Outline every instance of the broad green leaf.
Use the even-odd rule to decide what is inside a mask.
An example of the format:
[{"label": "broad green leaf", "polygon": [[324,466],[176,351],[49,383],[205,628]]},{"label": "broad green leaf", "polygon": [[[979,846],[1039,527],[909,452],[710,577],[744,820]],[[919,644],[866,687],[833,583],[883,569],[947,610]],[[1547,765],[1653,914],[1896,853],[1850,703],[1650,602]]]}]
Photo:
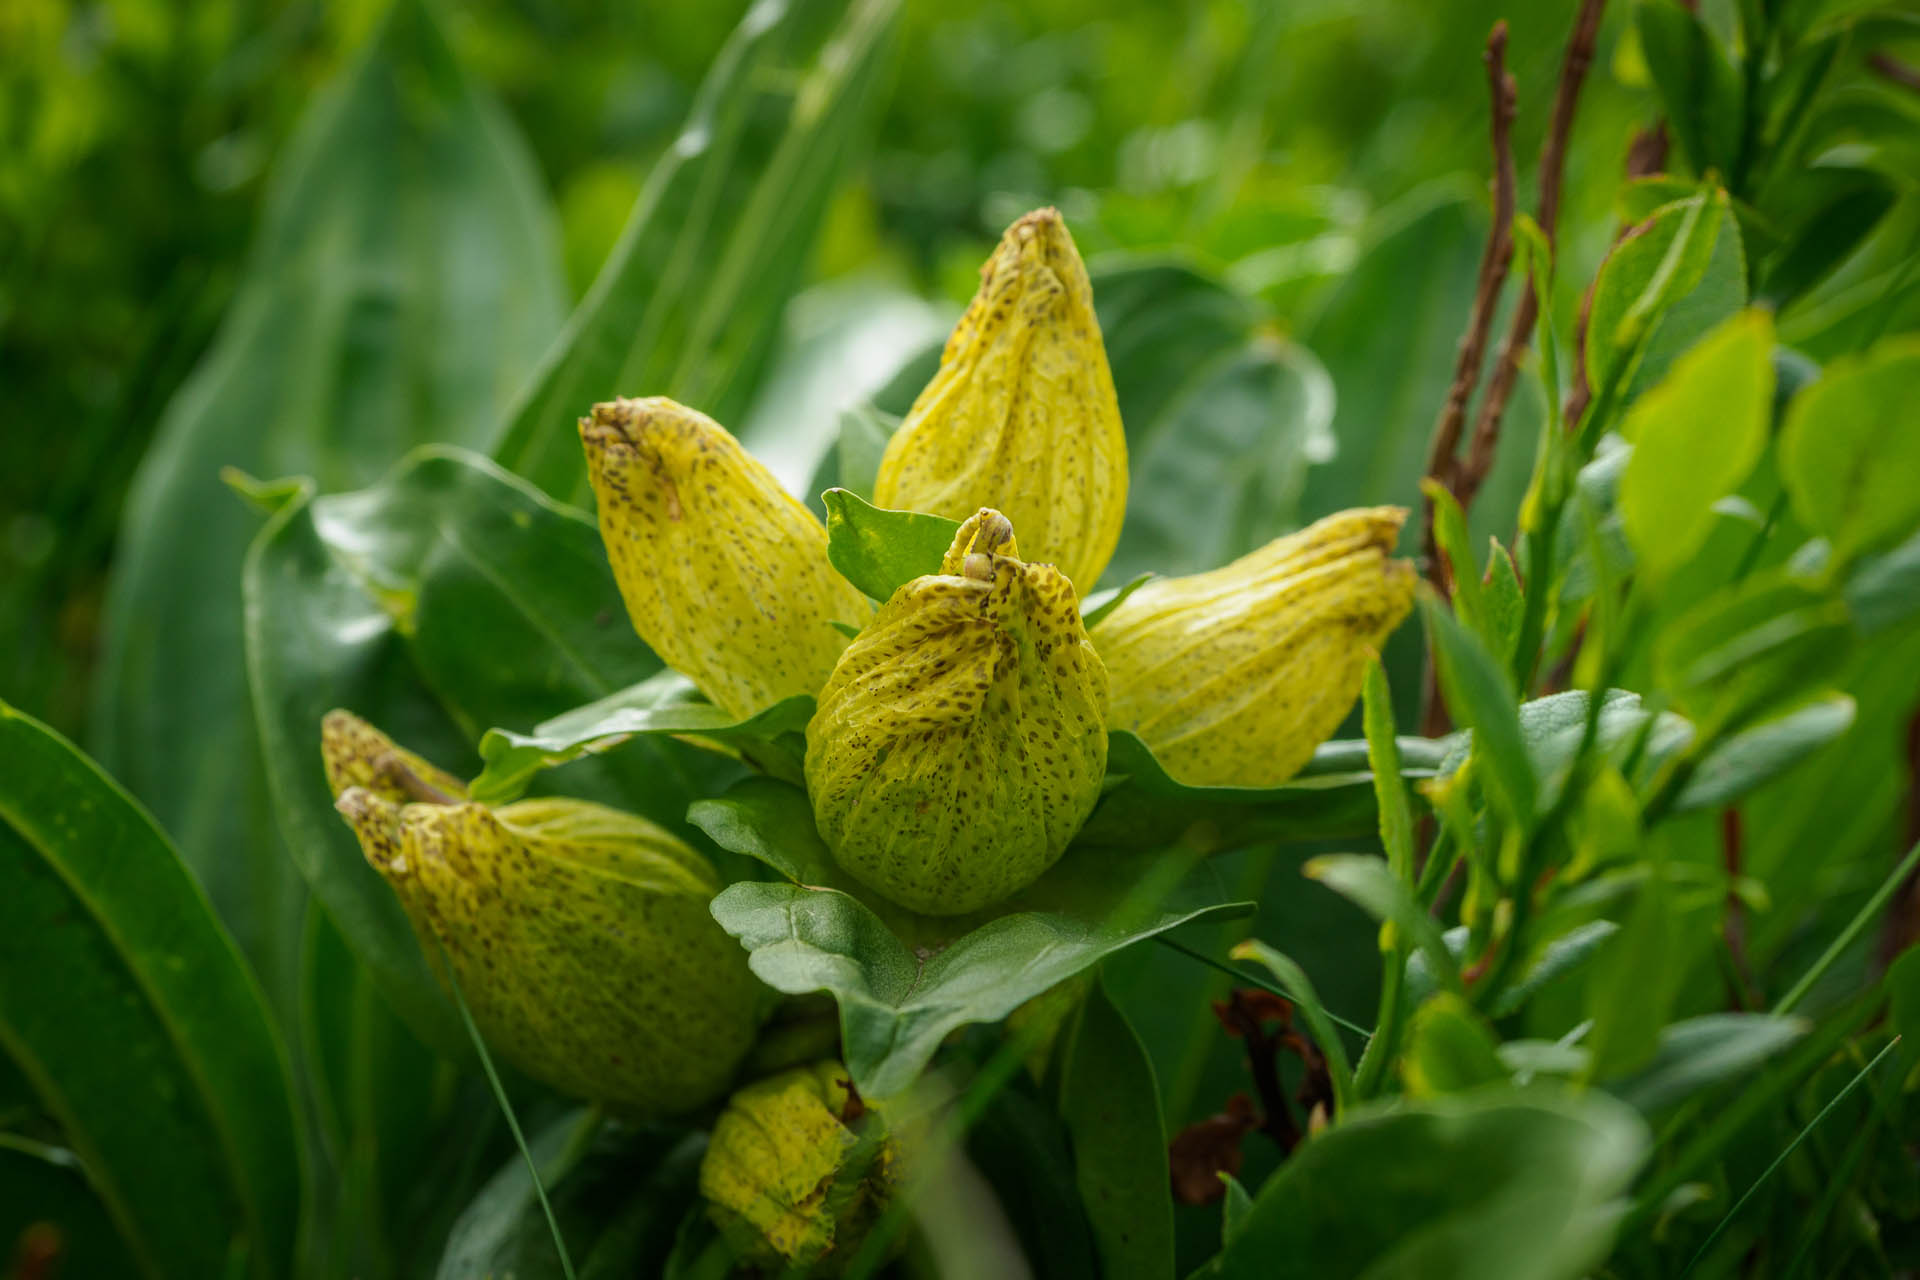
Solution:
[{"label": "broad green leaf", "polygon": [[1773,397],[1772,326],[1768,313],[1755,309],[1738,314],[1677,360],[1663,380],[1633,404],[1622,430],[1634,447],[1620,483],[1618,502],[1641,576],[1655,582],[1696,556],[1717,517],[1713,504],[1739,489],[1766,446]]},{"label": "broad green leaf", "polygon": [[1223,1172],[1219,1175],[1227,1190],[1222,1205],[1221,1239],[1223,1246],[1230,1243],[1240,1233],[1253,1206],[1253,1197],[1233,1175]]},{"label": "broad green leaf", "polygon": [[1635,10],[1636,30],[1672,130],[1682,152],[1696,174],[1718,173],[1724,180],[1732,177],[1740,160],[1743,95],[1739,76],[1698,14],[1677,0],[1641,0]]},{"label": "broad green leaf", "polygon": [[1442,991],[1426,999],[1414,1013],[1400,1067],[1409,1096],[1417,1098],[1464,1092],[1507,1080],[1507,1072],[1497,1052],[1496,1039],[1482,1017],[1461,995]]},{"label": "broad green leaf", "polygon": [[1709,190],[1662,208],[1610,252],[1596,279],[1586,341],[1586,372],[1598,404],[1609,387],[1623,404],[1659,381],[1676,358],[1704,335],[1737,312],[1746,303],[1745,264],[1738,229],[1724,191]]},{"label": "broad green leaf", "polygon": [[748,779],[720,798],[696,803],[689,816],[721,847],[762,860],[795,883],[736,883],[715,898],[712,914],[749,951],[753,971],[770,986],[792,995],[827,990],[839,1002],[845,1060],[863,1094],[886,1098],[909,1085],[949,1032],[969,1023],[998,1021],[1026,1001],[1125,946],[1185,923],[1246,910],[1221,899],[1216,877],[1189,858],[1144,851],[1074,849],[1036,883],[990,911],[936,920],[862,902],[863,895],[839,872],[816,832],[804,791],[769,779]]},{"label": "broad green leaf", "polygon": [[222,1276],[235,1249],[263,1279],[291,1271],[302,1204],[303,1155],[285,1050],[255,979],[181,860],[152,819],[92,762],[48,729],[0,704],[0,883],[0,1047],[59,1126],[133,1258],[146,1275]]},{"label": "broad green leaf", "polygon": [[1797,516],[1809,528],[1831,539],[1835,561],[1842,564],[1858,553],[1910,535],[1920,523],[1920,488],[1912,480],[1920,471],[1920,433],[1914,429],[1914,406],[1920,403],[1920,339],[1889,340],[1863,356],[1833,362],[1820,379],[1797,396],[1790,407],[1780,442],[1780,471]]},{"label": "broad green leaf", "polygon": [[1844,594],[1856,625],[1865,636],[1899,625],[1920,611],[1920,532],[1916,532],[1890,551],[1860,561],[1845,583]]},{"label": "broad green leaf", "polygon": [[[577,1111],[564,1115],[531,1139],[530,1148],[580,1280],[608,1280],[658,1272],[671,1250],[684,1215],[695,1205],[698,1168],[706,1143],[703,1136],[658,1129],[606,1127],[595,1114]],[[560,1280],[565,1274],[524,1160],[515,1153],[466,1206],[448,1234],[434,1280]]]},{"label": "broad green leaf", "polygon": [[0,1140],[0,1250],[14,1262],[29,1255],[29,1238],[56,1248],[58,1273],[78,1277],[132,1277],[146,1274],[130,1255],[74,1153],[66,1148],[45,1146],[10,1133]]},{"label": "broad green leaf", "polygon": [[[622,395],[670,395],[727,425],[745,411],[789,300],[802,278],[828,204],[862,132],[880,80],[898,0],[853,0],[815,55],[800,49],[814,6],[782,0],[756,0],[712,65],[677,140],[654,166],[615,249],[518,401],[493,452],[504,465],[565,500],[585,500],[588,486],[574,423],[594,403]],[[791,86],[777,146],[759,163],[755,139],[768,85]]]},{"label": "broad green leaf", "polygon": [[[1309,764],[1291,780],[1272,787],[1189,786],[1171,778],[1141,739],[1125,730],[1109,733],[1107,792],[1077,839],[1081,843],[1122,847],[1182,845],[1205,853],[1269,839],[1301,840],[1373,834],[1378,828],[1375,788],[1364,742],[1339,741],[1322,744]],[[1395,743],[1407,778],[1431,777],[1445,754],[1446,744],[1419,738],[1398,738]]]},{"label": "broad green leaf", "polygon": [[[1621,927],[1613,921],[1601,919],[1578,925],[1541,946],[1523,974],[1504,989],[1489,1012],[1496,1018],[1505,1018],[1519,1012],[1532,996],[1554,980],[1585,965]],[[1431,966],[1424,953],[1417,951],[1407,958],[1406,989],[1408,1002],[1418,1005],[1439,988]],[[1441,936],[1448,953],[1458,960],[1464,956],[1470,933],[1466,926],[1455,926]]]},{"label": "broad green leaf", "polygon": [[1829,275],[1862,245],[1897,201],[1897,191],[1874,176],[1844,190],[1805,219],[1797,238],[1770,256],[1761,274],[1760,291],[1774,308],[1788,305]]},{"label": "broad green leaf", "polygon": [[1603,1096],[1497,1090],[1369,1107],[1298,1148],[1262,1188],[1238,1233],[1198,1276],[1237,1280],[1289,1280],[1338,1276],[1366,1280],[1415,1275],[1431,1280],[1578,1280],[1606,1257],[1626,1190],[1649,1146],[1645,1127],[1632,1110]]},{"label": "broad green leaf", "polygon": [[[1522,740],[1535,777],[1539,780],[1538,807],[1543,811],[1557,803],[1567,781],[1585,729],[1590,695],[1582,690],[1573,690],[1521,703],[1517,712]],[[1596,745],[1618,764],[1640,736],[1650,713],[1642,705],[1638,694],[1613,688],[1603,696],[1596,729]],[[1635,778],[1643,778],[1690,743],[1695,733],[1691,723],[1671,712],[1661,712],[1648,734]],[[1449,744],[1438,771],[1440,777],[1449,775],[1467,763],[1474,738],[1470,730],[1445,741]]]},{"label": "broad green leaf", "polygon": [[793,747],[779,741],[789,735],[803,735],[814,710],[814,698],[803,694],[788,698],[743,721],[698,698],[690,682],[669,671],[613,695],[540,724],[529,735],[496,728],[485,733],[479,748],[484,767],[469,788],[474,799],[487,803],[503,803],[517,797],[539,771],[615,747],[638,735],[692,736],[731,745],[765,764],[777,762],[796,779],[804,744]]},{"label": "broad green leaf", "polygon": [[[1076,1182],[1075,1160],[1065,1125],[1053,1104],[1016,1085],[999,1090],[967,1133],[963,1164],[956,1155],[915,1202],[913,1215],[928,1247],[932,1272],[951,1276],[1002,1275],[1017,1267],[1060,1280],[1098,1280],[1101,1274],[1097,1246]],[[997,1211],[1014,1230],[982,1230]],[[1157,1163],[1164,1176],[1164,1151]]]},{"label": "broad green leaf", "polygon": [[410,445],[429,440],[481,443],[562,316],[557,238],[533,162],[497,105],[464,74],[426,4],[399,0],[357,62],[310,109],[279,161],[246,274],[211,350],[171,402],[131,488],[109,598],[91,741],[103,764],[146,804],[172,836],[277,998],[290,987],[300,894],[276,841],[247,716],[238,577],[258,519],[221,486],[220,468],[232,465],[261,476],[312,474],[328,489],[370,482]]},{"label": "broad green leaf", "polygon": [[828,557],[833,566],[855,586],[874,600],[885,602],[902,586],[916,578],[940,572],[942,561],[959,528],[959,523],[939,516],[877,508],[844,489],[829,489],[823,496],[827,511]]},{"label": "broad green leaf", "polygon": [[1796,710],[1728,737],[1705,754],[1675,802],[1675,811],[1723,807],[1772,780],[1811,753],[1844,736],[1854,723],[1857,711],[1854,699],[1844,694],[1832,694]]},{"label": "broad green leaf", "polygon": [[1809,1025],[1804,1019],[1778,1017],[1768,1014],[1720,1013],[1686,1019],[1661,1028],[1652,1060],[1627,1077],[1604,1081],[1604,1086],[1617,1097],[1648,1113],[1674,1105],[1715,1084],[1762,1066],[1804,1035]]},{"label": "broad green leaf", "polygon": [[1506,671],[1478,639],[1436,599],[1424,596],[1420,602],[1437,662],[1440,686],[1455,720],[1473,730],[1473,754],[1488,789],[1503,807],[1508,820],[1522,830],[1530,828],[1536,816],[1538,777],[1529,758],[1511,683]]},{"label": "broad green leaf", "polygon": [[1383,859],[1369,855],[1341,854],[1316,857],[1304,864],[1303,873],[1348,898],[1377,920],[1391,923],[1403,931],[1425,956],[1431,972],[1438,974],[1444,987],[1457,992],[1462,986],[1456,958],[1445,943],[1436,921],[1414,902],[1409,887],[1394,877]]},{"label": "broad green leaf", "polygon": [[1601,1078],[1639,1069],[1653,1056],[1681,980],[1681,915],[1671,903],[1669,887],[1659,877],[1649,877],[1643,884],[1626,922],[1602,952],[1588,982],[1587,1013],[1593,1024],[1586,1043],[1592,1055],[1591,1068]]},{"label": "broad green leaf", "polygon": [[1102,1264],[1100,1274],[1112,1280],[1163,1278],[1172,1273],[1174,1254],[1173,1204],[1167,1188],[1165,1132],[1152,1065],[1140,1040],[1097,982],[1081,1006],[1062,1067],[1060,1112],[1073,1146],[1074,1176]]}]

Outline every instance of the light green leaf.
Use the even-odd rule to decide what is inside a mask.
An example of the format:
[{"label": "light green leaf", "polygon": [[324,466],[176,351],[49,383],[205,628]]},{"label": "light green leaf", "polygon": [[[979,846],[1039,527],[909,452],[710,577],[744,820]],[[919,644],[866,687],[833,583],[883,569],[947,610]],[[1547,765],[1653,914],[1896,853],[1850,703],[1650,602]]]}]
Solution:
[{"label": "light green leaf", "polygon": [[1343,895],[1378,920],[1395,924],[1416,944],[1446,989],[1458,992],[1463,988],[1456,958],[1445,944],[1436,921],[1415,903],[1408,887],[1393,876],[1383,859],[1371,855],[1341,854],[1315,857],[1303,866],[1304,874]]},{"label": "light green leaf", "polygon": [[1641,576],[1654,582],[1693,559],[1716,521],[1715,502],[1739,489],[1766,445],[1773,396],[1772,327],[1768,313],[1755,309],[1737,315],[1676,361],[1665,379],[1634,403],[1622,431],[1634,447],[1620,484],[1619,506]]},{"label": "light green leaf", "polygon": [[1743,93],[1739,76],[1698,13],[1676,0],[1641,0],[1635,10],[1636,30],[1671,128],[1689,165],[1698,176],[1714,172],[1725,178],[1733,176],[1740,149]]},{"label": "light green leaf", "polygon": [[1845,735],[1855,722],[1856,706],[1852,697],[1835,693],[1796,710],[1733,735],[1718,744],[1702,758],[1675,803],[1675,811],[1723,807],[1772,780],[1815,751]]},{"label": "light green leaf", "polygon": [[1800,393],[1791,404],[1780,442],[1781,477],[1803,524],[1831,539],[1836,564],[1913,532],[1920,519],[1920,432],[1914,429],[1914,406],[1920,403],[1920,339],[1908,338],[1885,342],[1866,355],[1835,361],[1820,379]]},{"label": "light green leaf", "polygon": [[1518,701],[1506,670],[1459,620],[1434,597],[1424,596],[1420,601],[1437,662],[1441,689],[1456,721],[1473,729],[1473,754],[1489,792],[1498,799],[1509,821],[1524,831],[1535,821],[1538,785],[1516,707]]},{"label": "light green leaf", "polygon": [[1720,1013],[1686,1019],[1661,1028],[1652,1060],[1629,1076],[1604,1082],[1609,1091],[1646,1113],[1674,1105],[1711,1086],[1764,1065],[1806,1033],[1807,1021],[1764,1014]]},{"label": "light green leaf", "polygon": [[223,1276],[232,1251],[249,1259],[248,1272],[263,1279],[290,1273],[303,1203],[303,1157],[286,1053],[257,984],[189,872],[152,819],[99,768],[53,732],[0,703],[0,883],[0,1046],[86,1167],[87,1178],[143,1274],[154,1276]]},{"label": "light green leaf", "polygon": [[1410,1097],[1420,1098],[1468,1091],[1507,1080],[1507,1072],[1496,1051],[1496,1039],[1482,1017],[1461,995],[1440,991],[1423,1002],[1413,1016],[1400,1068]]}]

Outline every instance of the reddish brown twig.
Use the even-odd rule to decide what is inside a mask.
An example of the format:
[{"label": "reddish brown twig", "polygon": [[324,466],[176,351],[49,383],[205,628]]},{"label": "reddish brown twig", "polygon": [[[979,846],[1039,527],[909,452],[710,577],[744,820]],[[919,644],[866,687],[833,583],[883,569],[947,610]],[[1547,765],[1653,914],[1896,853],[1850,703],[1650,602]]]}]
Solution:
[{"label": "reddish brown twig", "polygon": [[1872,70],[1884,78],[1909,90],[1920,93],[1920,70],[1881,50],[1868,56],[1867,63]]},{"label": "reddish brown twig", "polygon": [[[1551,255],[1556,247],[1556,230],[1567,149],[1581,89],[1592,60],[1606,0],[1583,0],[1564,58],[1551,119],[1541,153],[1537,220]],[[1504,414],[1518,376],[1520,362],[1531,341],[1539,303],[1529,282],[1523,282],[1523,290],[1492,373],[1454,491],[1463,508],[1469,506],[1492,468]]]},{"label": "reddish brown twig", "polygon": [[[1468,325],[1460,341],[1453,379],[1434,428],[1427,460],[1426,473],[1451,490],[1458,484],[1459,464],[1456,455],[1470,400],[1479,379],[1495,311],[1514,255],[1511,226],[1515,203],[1515,174],[1510,135],[1518,95],[1514,78],[1505,70],[1506,22],[1496,21],[1488,37],[1484,54],[1490,97],[1490,128],[1494,165],[1494,216],[1479,268],[1476,290]],[[1427,574],[1438,590],[1447,590],[1446,570],[1435,543],[1433,503],[1427,502],[1422,542]]]}]

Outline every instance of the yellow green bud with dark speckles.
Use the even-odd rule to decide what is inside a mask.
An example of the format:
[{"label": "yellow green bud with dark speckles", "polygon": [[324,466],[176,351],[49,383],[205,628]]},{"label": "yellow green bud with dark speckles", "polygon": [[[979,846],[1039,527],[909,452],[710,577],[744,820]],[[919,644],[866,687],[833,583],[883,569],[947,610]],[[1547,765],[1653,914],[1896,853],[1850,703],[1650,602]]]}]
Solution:
[{"label": "yellow green bud with dark speckles", "polygon": [[1055,564],[1083,594],[1091,589],[1110,559],[1121,532],[1128,490],[1126,441],[1087,272],[1059,213],[1050,208],[1029,213],[1011,226],[982,270],[982,285],[945,346],[939,371],[920,395],[887,448],[875,487],[876,504],[961,519],[980,507],[998,508],[1019,528],[1030,559]]},{"label": "yellow green bud with dark speckles", "polygon": [[707,417],[664,397],[603,402],[580,425],[603,540],[634,626],[647,645],[723,709],[742,719],[793,695],[817,693],[847,642],[836,621],[858,626],[871,614],[863,597],[828,562],[826,530],[731,434]]},{"label": "yellow green bud with dark speckles", "polygon": [[807,733],[806,778],[819,832],[844,870],[896,903],[927,914],[958,914],[991,904],[1028,885],[1054,863],[1087,818],[1100,794],[1106,759],[1107,674],[1087,638],[1072,585],[1055,567],[1017,559],[1011,526],[999,512],[984,509],[963,523],[939,573],[902,585],[847,650],[823,690]]},{"label": "yellow green bud with dark speckles", "polygon": [[836,1275],[849,1262],[897,1191],[900,1178],[897,1146],[881,1115],[851,1092],[845,1067],[830,1061],[793,1069],[745,1087],[733,1095],[715,1125],[700,1171],[699,1184],[711,1218],[742,1261],[776,1273],[793,1267],[817,1275]]},{"label": "yellow green bud with dark speckles", "polygon": [[1096,626],[1095,641],[1114,683],[1108,725],[1140,735],[1172,777],[1192,785],[1262,786],[1278,784],[1297,772],[1345,717],[1361,689],[1367,659],[1411,610],[1415,575],[1409,562],[1389,558],[1406,513],[1399,507],[1342,511],[1209,573],[1147,582]]},{"label": "yellow green bud with dark speckles", "polygon": [[350,787],[361,786],[395,803],[434,795],[465,799],[466,784],[417,755],[398,746],[391,738],[365,720],[345,710],[334,709],[322,721],[322,756],[331,792],[336,799]]},{"label": "yellow green bud with dark speckles", "polygon": [[561,1091],[636,1117],[670,1116],[706,1104],[723,1091],[755,1036],[760,990],[741,949],[708,914],[720,880],[702,855],[645,819],[577,799],[533,799],[495,808],[463,801],[399,803],[364,787],[349,786],[336,804],[355,830],[365,855],[398,894],[437,973],[454,979],[488,1045],[528,1074]]}]

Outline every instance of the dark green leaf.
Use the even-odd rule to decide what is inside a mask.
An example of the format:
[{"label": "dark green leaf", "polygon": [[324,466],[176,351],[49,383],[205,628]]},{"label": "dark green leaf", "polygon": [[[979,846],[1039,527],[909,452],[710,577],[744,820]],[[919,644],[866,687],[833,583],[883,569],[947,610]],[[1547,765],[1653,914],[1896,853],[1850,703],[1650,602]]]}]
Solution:
[{"label": "dark green leaf", "polygon": [[303,1159],[286,1054],[254,978],[180,859],[151,818],[87,758],[43,726],[0,704],[0,882],[0,1043],[86,1166],[88,1178],[142,1270],[157,1275],[224,1275],[230,1249],[238,1249],[260,1278],[289,1273],[301,1214]]},{"label": "dark green leaf", "polygon": [[[513,411],[494,454],[506,466],[566,500],[585,498],[585,469],[573,424],[592,404],[622,394],[667,394],[728,424],[746,408],[786,307],[811,254],[823,216],[858,139],[879,79],[897,0],[855,0],[815,57],[787,54],[807,27],[810,6],[782,0],[757,0],[717,56],[678,139],[654,166],[618,243]],[[762,164],[750,154],[768,83],[791,84],[778,145]]]},{"label": "dark green leaf", "polygon": [[1174,1252],[1173,1208],[1166,1168],[1166,1137],[1152,1065],[1140,1040],[1097,982],[1082,1004],[1062,1068],[1060,1112],[1073,1146],[1074,1175],[1102,1264],[1100,1274],[1112,1280],[1134,1277],[1152,1280],[1172,1273]]},{"label": "dark green leaf", "polygon": [[1237,945],[1230,954],[1234,960],[1257,962],[1270,971],[1306,1020],[1314,1040],[1325,1056],[1333,1093],[1335,1114],[1342,1114],[1348,1109],[1353,1080],[1345,1045],[1306,971],[1290,957],[1256,939],[1249,939]]},{"label": "dark green leaf", "polygon": [[1869,635],[1900,624],[1920,611],[1920,531],[1889,551],[1863,559],[1848,578],[1844,589],[1849,608],[1860,631]]},{"label": "dark green leaf", "polygon": [[1703,757],[1675,803],[1675,811],[1724,807],[1775,778],[1809,754],[1845,735],[1855,722],[1855,700],[1843,694],[1835,694],[1726,738]]},{"label": "dark green leaf", "polygon": [[250,734],[243,660],[239,570],[258,521],[219,481],[223,465],[265,476],[309,474],[329,489],[370,482],[412,444],[432,439],[482,443],[562,314],[556,232],[533,164],[501,111],[464,73],[425,4],[397,2],[358,62],[310,111],[280,160],[249,269],[209,355],[172,401],[131,489],[111,590],[91,741],[103,763],[148,805],[176,842],[277,997],[290,989],[301,894],[276,840]]},{"label": "dark green leaf", "polygon": [[1253,1197],[1233,1175],[1223,1172],[1219,1175],[1226,1189],[1222,1205],[1221,1241],[1223,1245],[1231,1243],[1244,1227],[1253,1205]]},{"label": "dark green leaf", "polygon": [[[30,1241],[56,1253],[58,1274],[76,1277],[132,1277],[144,1274],[127,1249],[101,1201],[91,1187],[77,1157],[66,1148],[45,1147],[8,1134],[0,1138],[0,1251],[14,1261],[30,1256]],[[17,1268],[10,1275],[28,1278]]]},{"label": "dark green leaf", "polygon": [[1652,583],[1692,560],[1717,519],[1713,504],[1739,489],[1767,443],[1774,385],[1772,325],[1766,311],[1746,311],[1724,324],[1676,361],[1664,379],[1633,404],[1622,430],[1634,447],[1619,486],[1618,508],[1641,575]]},{"label": "dark green leaf", "polygon": [[1896,202],[1897,193],[1882,181],[1873,180],[1842,192],[1804,221],[1797,239],[1785,246],[1767,261],[1761,277],[1760,291],[1774,307],[1786,306],[1813,288],[1858,249]]},{"label": "dark green leaf", "polygon": [[[1290,781],[1271,787],[1188,786],[1171,778],[1142,741],[1128,731],[1109,733],[1108,791],[1078,838],[1081,843],[1122,847],[1164,846],[1177,843],[1206,852],[1268,839],[1300,840],[1373,834],[1378,828],[1374,781],[1367,763],[1365,743],[1347,741],[1322,744],[1306,767]],[[1445,744],[1417,738],[1396,739],[1406,778],[1430,777],[1445,753]]]},{"label": "dark green leaf", "polygon": [[1703,176],[1712,171],[1724,177],[1734,174],[1740,155],[1743,96],[1739,76],[1698,14],[1676,0],[1642,0],[1635,10],[1637,33],[1676,139],[1694,173]]},{"label": "dark green leaf", "polygon": [[1649,1139],[1633,1111],[1602,1096],[1570,1097],[1535,1090],[1524,1094],[1496,1090],[1367,1108],[1299,1147],[1261,1189],[1243,1227],[1200,1276],[1276,1280],[1300,1278],[1421,1276],[1427,1280],[1577,1280],[1604,1259],[1614,1234],[1621,1196],[1644,1158]]},{"label": "dark green leaf", "polygon": [[1363,687],[1363,724],[1379,814],[1379,835],[1389,863],[1397,876],[1411,883],[1414,871],[1415,839],[1411,809],[1406,792],[1402,763],[1385,672],[1376,658],[1369,661]]},{"label": "dark green leaf", "polygon": [[761,859],[797,884],[737,883],[722,892],[712,905],[715,918],[748,949],[755,974],[789,995],[828,990],[840,1004],[845,1059],[862,1093],[885,1098],[909,1085],[950,1031],[968,1023],[998,1021],[1027,1000],[1121,948],[1187,922],[1246,910],[1221,900],[1215,876],[1193,860],[1150,852],[1075,849],[1036,883],[987,913],[936,920],[865,904],[851,887],[811,887],[847,884],[815,831],[805,792],[770,779],[750,779],[722,798],[694,805],[690,817],[724,848]]},{"label": "dark green leaf", "polygon": [[1674,1105],[1711,1086],[1762,1066],[1806,1033],[1808,1025],[1803,1019],[1777,1017],[1767,1014],[1720,1013],[1687,1019],[1662,1028],[1652,1060],[1629,1076],[1604,1082],[1609,1091],[1643,1111],[1649,1113]]},{"label": "dark green leaf", "polygon": [[839,572],[869,597],[884,603],[897,589],[918,577],[940,573],[943,559],[959,528],[959,523],[939,516],[877,508],[845,489],[829,489],[823,496],[827,511],[828,559]]},{"label": "dark green leaf", "polygon": [[1681,978],[1681,917],[1671,903],[1668,885],[1656,876],[1644,881],[1629,918],[1602,953],[1588,983],[1587,1012],[1593,1024],[1587,1040],[1594,1072],[1603,1078],[1638,1069],[1654,1055]]},{"label": "dark green leaf", "polygon": [[1920,471],[1920,432],[1913,431],[1913,406],[1920,401],[1920,338],[1890,340],[1866,355],[1834,362],[1820,379],[1797,396],[1790,407],[1780,442],[1780,471],[1798,517],[1809,528],[1830,538],[1836,563],[1910,534],[1920,522],[1920,488],[1912,480]]},{"label": "dark green leaf", "polygon": [[1394,877],[1383,859],[1369,855],[1323,855],[1307,862],[1303,873],[1343,895],[1382,923],[1389,922],[1405,933],[1424,955],[1431,971],[1438,974],[1444,987],[1458,992],[1462,986],[1456,959],[1445,943],[1435,920],[1414,902],[1409,887]]}]

